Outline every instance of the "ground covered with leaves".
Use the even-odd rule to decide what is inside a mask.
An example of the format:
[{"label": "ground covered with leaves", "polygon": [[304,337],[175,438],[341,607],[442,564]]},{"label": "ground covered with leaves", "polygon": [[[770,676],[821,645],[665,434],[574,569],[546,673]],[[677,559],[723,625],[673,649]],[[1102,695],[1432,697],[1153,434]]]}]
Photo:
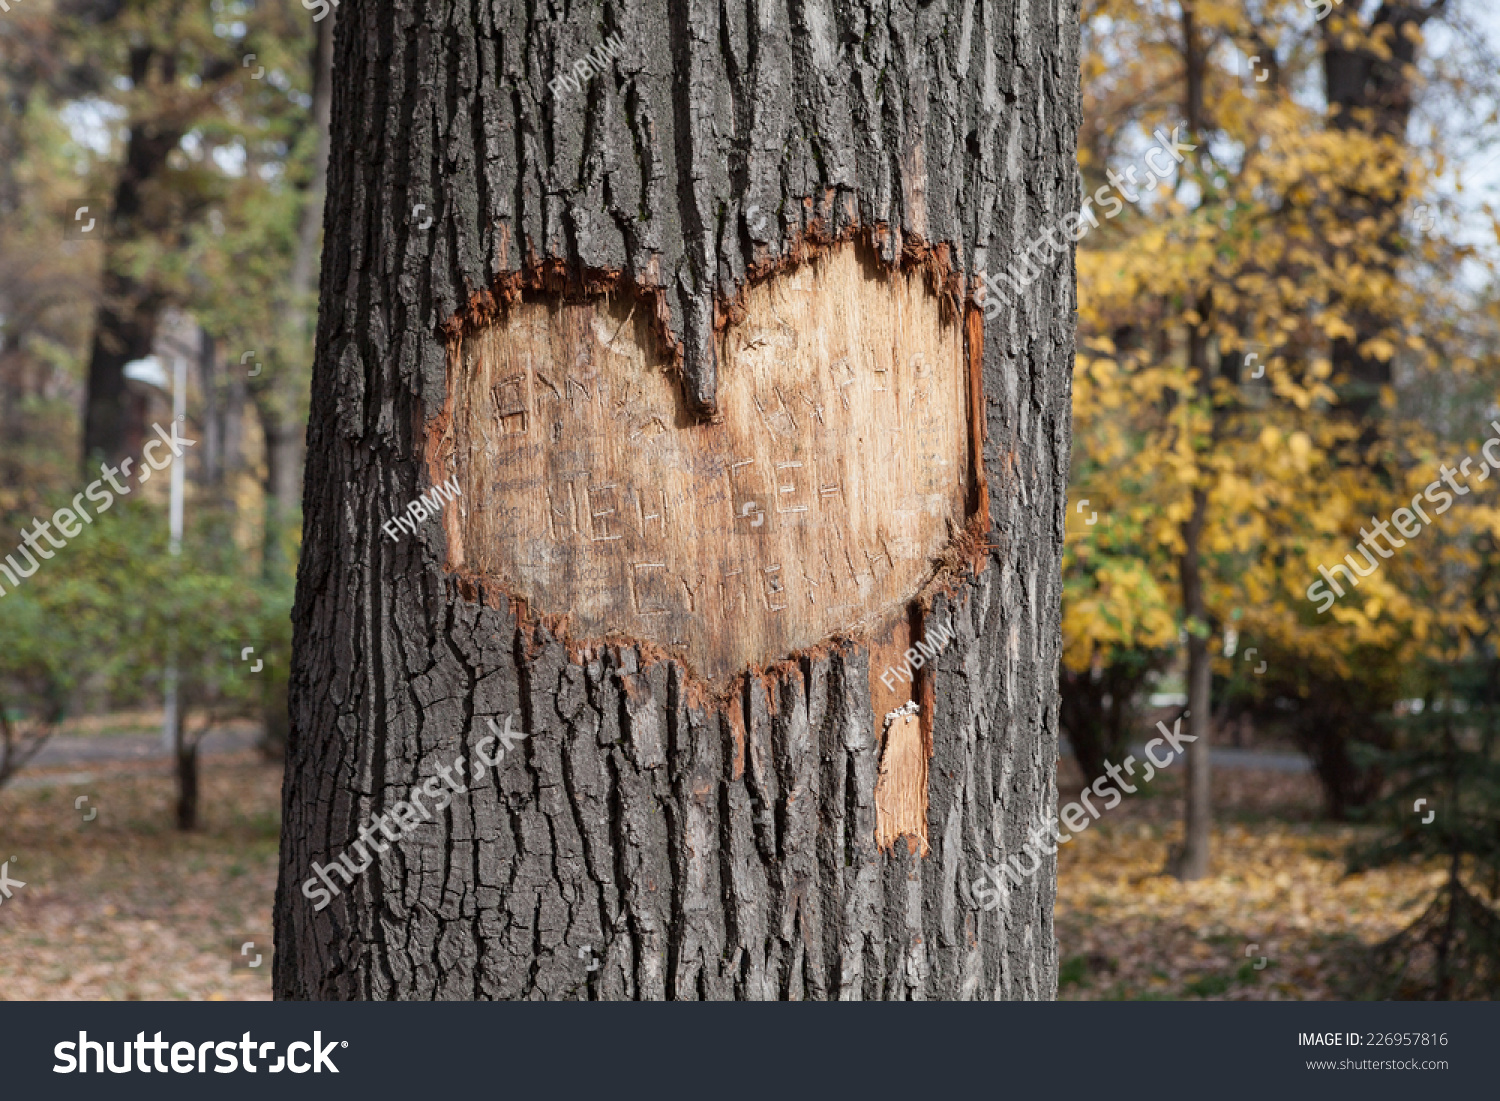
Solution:
[{"label": "ground covered with leaves", "polygon": [[[20,785],[0,791],[0,819],[11,878],[26,882],[0,905],[0,999],[267,999],[270,995],[270,917],[276,877],[280,769],[246,753],[203,760],[202,829],[186,835],[171,828],[174,782],[164,762],[90,763],[91,780],[65,767],[26,772]],[[1363,948],[1393,934],[1416,917],[1442,881],[1442,869],[1407,865],[1346,877],[1342,858],[1355,830],[1318,821],[1318,792],[1310,775],[1225,770],[1215,777],[1217,817],[1213,877],[1187,885],[1161,874],[1171,845],[1181,834],[1178,777],[1170,773],[1111,810],[1060,852],[1057,925],[1063,999],[1318,999],[1350,995]],[[1063,762],[1063,801],[1076,795],[1077,775]]]},{"label": "ground covered with leaves", "polygon": [[280,767],[248,753],[207,758],[201,763],[201,830],[184,834],[172,828],[175,782],[165,761],[88,763],[93,778],[84,779],[77,766],[25,771],[19,785],[0,790],[0,860],[10,860],[9,877],[26,883],[0,904],[0,1000],[105,999],[266,1000],[270,998],[271,910],[278,865]]},{"label": "ground covered with leaves", "polygon": [[[1358,834],[1354,827],[1318,821],[1319,793],[1312,775],[1225,769],[1213,778],[1216,813],[1212,876],[1186,884],[1162,873],[1172,846],[1182,839],[1180,777],[1170,773],[1126,799],[1060,850],[1056,919],[1060,966],[1060,998],[1084,1000],[1153,999],[1311,1000],[1359,996],[1368,966],[1368,949],[1414,921],[1445,879],[1441,866],[1408,864],[1348,876],[1344,854]],[[1064,803],[1077,795],[1078,773],[1064,766],[1061,770]]]}]

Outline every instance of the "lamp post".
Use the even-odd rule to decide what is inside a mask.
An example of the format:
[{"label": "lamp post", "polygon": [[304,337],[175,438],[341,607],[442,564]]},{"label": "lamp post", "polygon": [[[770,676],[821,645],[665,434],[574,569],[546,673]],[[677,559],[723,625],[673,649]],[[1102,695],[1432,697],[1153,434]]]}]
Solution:
[{"label": "lamp post", "polygon": [[[164,749],[175,754],[178,704],[175,636],[169,635],[168,665],[165,672],[163,742]],[[170,470],[169,553],[174,556],[180,555],[184,515],[185,464],[180,458],[173,462]],[[158,357],[152,355],[126,363],[123,372],[125,377],[168,392],[167,375]],[[187,365],[184,357],[178,354],[174,358],[173,375],[170,389],[174,421],[185,422]]]}]

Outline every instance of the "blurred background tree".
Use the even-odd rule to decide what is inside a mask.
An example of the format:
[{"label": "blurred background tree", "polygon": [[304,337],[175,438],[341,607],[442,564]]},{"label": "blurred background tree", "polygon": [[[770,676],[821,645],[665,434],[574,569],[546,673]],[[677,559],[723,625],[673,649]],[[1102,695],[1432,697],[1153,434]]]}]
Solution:
[{"label": "blurred background tree", "polygon": [[[189,361],[188,416],[182,433],[198,442],[189,455],[188,516],[214,515],[203,553],[233,550],[246,564],[232,575],[215,556],[164,570],[144,547],[47,567],[0,606],[0,628],[31,660],[24,678],[11,660],[8,692],[26,696],[27,730],[50,729],[42,717],[99,705],[106,676],[98,660],[128,638],[137,668],[151,665],[140,645],[166,643],[154,618],[103,596],[124,590],[138,568],[161,583],[154,607],[175,606],[185,625],[241,630],[243,617],[224,606],[247,576],[259,600],[288,609],[300,529],[301,446],[305,423],[327,142],[331,18],[315,22],[296,0],[216,0],[191,6],[152,0],[16,5],[0,24],[0,260],[0,541],[18,542],[20,527],[97,476],[100,460],[138,459],[151,425],[171,417],[166,395],[126,377],[125,365],[155,355],[170,370],[178,355]],[[35,661],[50,646],[45,621],[58,609],[35,601],[69,599],[120,635],[87,661]],[[278,755],[285,739],[285,655],[257,683],[266,751]],[[120,503],[123,512],[160,509],[165,478]],[[184,670],[183,691],[223,694]],[[17,744],[37,745],[15,720],[4,731]],[[195,600],[225,616],[194,617]],[[258,632],[287,641],[281,629]],[[37,701],[51,692],[51,712]]]},{"label": "blurred background tree", "polygon": [[175,556],[169,550],[166,519],[161,510],[144,503],[121,509],[118,500],[0,601],[7,645],[0,648],[1,784],[27,762],[86,693],[120,708],[160,699],[168,666],[175,666],[179,705],[173,737],[178,788],[177,827],[192,830],[197,825],[198,751],[204,733],[229,719],[256,716],[285,679],[290,639],[290,579],[282,573],[267,580],[226,536],[224,515],[201,515]]},{"label": "blurred background tree", "polygon": [[0,586],[7,590],[0,601],[4,641],[0,653],[0,786],[11,779],[42,747],[71,709],[86,682],[110,678],[119,660],[111,645],[117,637],[121,574],[108,568],[106,557],[86,544],[76,553],[43,564],[60,568],[41,569],[14,587],[0,574]]},{"label": "blurred background tree", "polygon": [[1392,780],[1382,798],[1370,806],[1368,817],[1385,827],[1378,838],[1355,845],[1349,856],[1352,873],[1403,862],[1442,861],[1447,875],[1423,913],[1410,926],[1377,946],[1370,956],[1364,995],[1380,999],[1493,999],[1500,995],[1500,832],[1500,664],[1492,637],[1486,637],[1465,660],[1424,663],[1412,678],[1418,693],[1391,724],[1396,730],[1385,749],[1360,743],[1355,751]]},{"label": "blurred background tree", "polygon": [[[1197,147],[1166,187],[1148,187],[1080,243],[1080,350],[1075,378],[1074,493],[1102,518],[1093,528],[1070,514],[1064,690],[1117,696],[1106,670],[1148,670],[1180,636],[1192,734],[1205,735],[1248,721],[1266,738],[1287,737],[1310,756],[1334,818],[1389,795],[1391,779],[1410,772],[1387,719],[1410,691],[1414,662],[1468,662],[1488,625],[1469,588],[1494,572],[1498,515],[1487,501],[1465,501],[1321,616],[1306,593],[1320,565],[1341,562],[1373,519],[1383,519],[1485,441],[1500,379],[1493,354],[1492,255],[1456,234],[1440,192],[1454,135],[1430,120],[1475,112],[1492,125],[1496,65],[1462,4],[1346,3],[1319,21],[1303,2],[1161,3],[1107,0],[1085,6],[1085,190],[1102,202],[1140,162],[1153,134],[1181,126]],[[1189,749],[1184,843],[1168,864],[1189,879],[1208,872],[1207,736]],[[1099,768],[1095,742],[1122,749],[1109,710],[1064,701],[1065,724],[1086,776]],[[1433,25],[1444,38],[1440,56],[1425,48]]]}]

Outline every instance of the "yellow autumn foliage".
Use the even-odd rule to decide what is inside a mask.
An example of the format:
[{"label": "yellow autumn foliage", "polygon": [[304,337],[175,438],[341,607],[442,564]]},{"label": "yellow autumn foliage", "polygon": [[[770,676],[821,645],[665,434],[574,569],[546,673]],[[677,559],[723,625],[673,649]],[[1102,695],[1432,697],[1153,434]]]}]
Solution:
[{"label": "yellow autumn foliage", "polygon": [[[1496,394],[1491,321],[1439,274],[1483,258],[1414,218],[1445,158],[1437,144],[1409,145],[1373,128],[1332,126],[1323,104],[1287,90],[1321,78],[1320,34],[1326,30],[1382,56],[1390,51],[1388,28],[1362,29],[1353,19],[1318,27],[1300,0],[1267,4],[1227,0],[1193,5],[1204,38],[1275,49],[1279,80],[1259,82],[1245,72],[1236,49],[1216,50],[1207,57],[1203,112],[1212,128],[1175,177],[1087,235],[1079,244],[1072,501],[1090,501],[1084,514],[1069,510],[1064,565],[1065,664],[1076,672],[1119,649],[1145,650],[1175,645],[1183,615],[1178,568],[1196,493],[1208,506],[1198,546],[1211,618],[1331,676],[1347,676],[1375,649],[1398,667],[1420,656],[1454,656],[1486,629],[1467,584],[1487,568],[1500,541],[1500,476],[1482,483],[1321,616],[1307,593],[1321,566],[1342,562],[1374,520],[1385,520],[1438,477],[1440,467],[1474,457],[1491,433],[1479,415]],[[1182,125],[1179,13],[1171,6],[1124,0],[1085,3],[1084,125],[1080,163],[1089,195],[1106,183],[1106,168],[1124,169],[1153,131]],[[1359,354],[1395,373],[1373,393],[1334,371],[1335,341],[1356,342]],[[1455,413],[1439,408],[1439,396],[1463,393],[1477,405]],[[1195,341],[1210,378],[1191,366]]]}]

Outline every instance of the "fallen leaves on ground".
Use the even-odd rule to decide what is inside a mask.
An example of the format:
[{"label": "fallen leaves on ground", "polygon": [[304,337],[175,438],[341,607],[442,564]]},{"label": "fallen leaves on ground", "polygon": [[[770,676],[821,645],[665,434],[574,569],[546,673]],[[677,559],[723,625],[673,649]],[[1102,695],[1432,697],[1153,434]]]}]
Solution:
[{"label": "fallen leaves on ground", "polygon": [[[201,830],[184,834],[172,828],[176,781],[162,762],[90,764],[99,777],[87,784],[0,789],[1,860],[11,860],[9,876],[26,884],[0,905],[0,1000],[270,999],[270,922],[277,870],[280,768],[246,754],[205,759],[201,765]],[[47,776],[48,771],[27,771],[27,777]],[[48,770],[61,777],[71,769]]]},{"label": "fallen leaves on ground", "polygon": [[[1312,1000],[1345,997],[1362,948],[1386,938],[1414,920],[1445,877],[1440,866],[1403,865],[1346,876],[1343,854],[1358,834],[1352,826],[1317,821],[1318,791],[1310,775],[1237,770],[1214,776],[1213,874],[1197,882],[1181,882],[1163,873],[1170,849],[1182,839],[1180,777],[1170,774],[1114,808],[1060,850],[1056,926],[1059,944],[1060,998],[1083,1000],[1199,997],[1221,1000]],[[1078,776],[1063,776],[1062,803],[1076,795]]]},{"label": "fallen leaves on ground", "polygon": [[[1060,850],[1056,922],[1063,998],[1321,999],[1339,996],[1349,975],[1349,948],[1382,940],[1413,920],[1442,879],[1442,869],[1407,865],[1346,877],[1342,856],[1355,830],[1318,821],[1318,790],[1311,776],[1238,770],[1215,775],[1214,875],[1190,884],[1161,874],[1171,845],[1181,839],[1179,777],[1170,773],[1125,800]],[[171,827],[175,782],[162,763],[116,763],[90,784],[0,789],[1,860],[12,859],[9,876],[27,883],[0,906],[0,999],[268,999],[270,995],[270,918],[276,878],[280,768],[243,754],[206,759],[202,766],[202,830],[184,835]],[[1063,803],[1075,795],[1079,778],[1063,768]]]}]

